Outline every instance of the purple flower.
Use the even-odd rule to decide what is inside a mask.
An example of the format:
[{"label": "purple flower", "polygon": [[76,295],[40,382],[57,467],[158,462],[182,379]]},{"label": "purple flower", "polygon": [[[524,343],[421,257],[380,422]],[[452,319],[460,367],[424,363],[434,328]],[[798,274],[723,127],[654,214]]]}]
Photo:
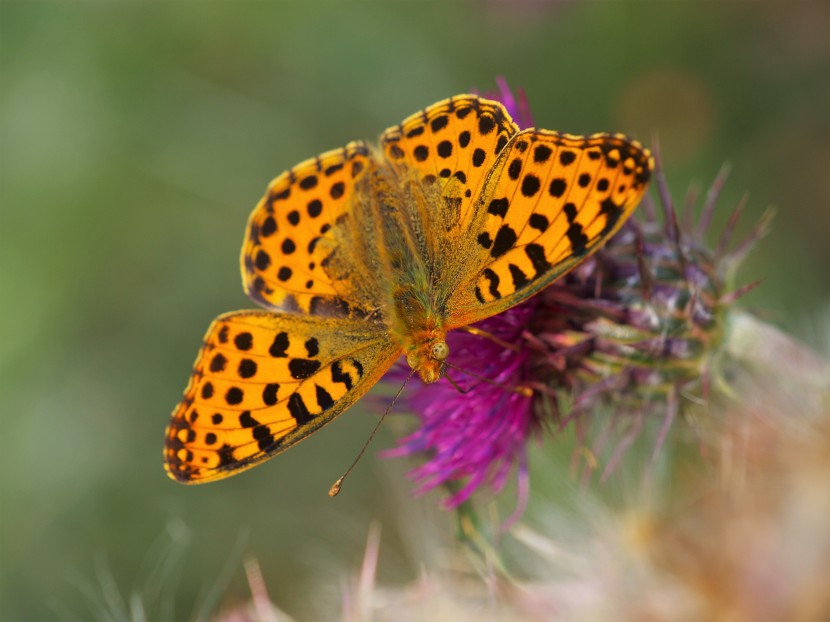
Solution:
[{"label": "purple flower", "polygon": [[527,469],[526,448],[529,437],[540,428],[532,409],[533,398],[522,388],[530,376],[529,363],[532,351],[523,346],[523,335],[537,305],[530,301],[506,312],[477,323],[472,327],[488,333],[488,337],[453,330],[447,337],[453,367],[448,374],[461,388],[461,392],[446,380],[433,384],[420,386],[406,401],[421,419],[421,426],[416,432],[398,442],[398,448],[384,452],[387,457],[426,453],[432,457],[409,474],[417,483],[416,494],[443,484],[451,484],[455,491],[443,502],[446,507],[453,508],[466,501],[477,488],[485,484],[495,492],[501,491],[516,466],[519,484],[519,514],[527,502]]},{"label": "purple flower", "polygon": [[[523,89],[517,87],[515,94],[503,76],[496,77],[497,90],[480,93],[483,97],[497,101],[504,105],[506,109],[516,124],[522,129],[535,126],[526,95]],[[472,92],[479,94],[476,90]]]}]

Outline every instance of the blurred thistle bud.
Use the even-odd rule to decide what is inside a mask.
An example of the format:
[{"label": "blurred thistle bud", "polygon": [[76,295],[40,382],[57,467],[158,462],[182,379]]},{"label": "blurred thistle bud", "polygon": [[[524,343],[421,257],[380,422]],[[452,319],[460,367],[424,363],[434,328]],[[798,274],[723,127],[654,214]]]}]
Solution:
[{"label": "blurred thistle bud", "polygon": [[[724,166],[710,188],[695,224],[695,194],[688,195],[681,218],[677,213],[660,166],[659,152],[655,147],[657,204],[647,195],[635,216],[597,253],[540,294],[539,306],[524,338],[536,349],[534,374],[554,398],[539,416],[553,416],[561,428],[594,410],[603,402],[610,404],[612,417],[627,416],[629,425],[604,468],[603,477],[607,477],[650,416],[662,416],[663,423],[655,441],[655,457],[677,415],[689,402],[706,404],[715,378],[722,379],[719,364],[726,335],[727,317],[735,302],[758,283],[735,289],[732,282],[736,267],[767,229],[771,213],[764,215],[744,240],[732,246],[732,235],[744,202],[736,206],[714,250],[705,241],[728,170]],[[590,449],[589,460],[603,452],[609,435],[603,435]],[[578,433],[585,439],[585,426],[579,426]]]}]

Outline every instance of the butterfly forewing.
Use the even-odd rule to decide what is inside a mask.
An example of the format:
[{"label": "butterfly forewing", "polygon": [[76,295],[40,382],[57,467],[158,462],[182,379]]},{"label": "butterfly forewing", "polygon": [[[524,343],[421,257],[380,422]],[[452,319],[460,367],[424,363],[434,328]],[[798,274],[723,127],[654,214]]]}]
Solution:
[{"label": "butterfly forewing", "polygon": [[405,179],[409,171],[414,171],[425,184],[436,185],[439,205],[434,206],[433,223],[436,228],[434,235],[456,235],[463,232],[469,226],[474,204],[481,191],[485,177],[492,167],[498,154],[519,129],[501,104],[472,95],[460,95],[437,103],[411,116],[399,125],[388,129],[381,137],[381,149],[398,174]]},{"label": "butterfly forewing", "polygon": [[476,266],[469,269],[469,279],[455,298],[450,325],[464,325],[496,314],[524,300],[566,272],[600,247],[625,221],[642,198],[653,167],[651,155],[640,143],[619,134],[597,134],[585,138],[541,130],[525,130],[514,137],[501,153],[488,178],[477,207],[477,217],[468,234],[471,245],[476,249]]},{"label": "butterfly forewing", "polygon": [[328,152],[290,169],[271,182],[267,192],[250,217],[242,252],[241,261],[244,289],[252,299],[266,308],[290,312],[320,315],[347,315],[350,308],[373,307],[376,301],[365,300],[359,285],[360,273],[337,273],[326,268],[338,244],[337,230],[357,227],[351,220],[351,206],[356,184],[371,165],[372,159],[365,142],[353,142],[344,148]]},{"label": "butterfly forewing", "polygon": [[167,430],[164,465],[171,477],[186,483],[199,483],[223,478],[284,450],[326,424],[360,397],[380,378],[399,355],[400,349],[381,324],[366,321],[241,311],[220,316],[209,328],[182,401],[174,412]]}]

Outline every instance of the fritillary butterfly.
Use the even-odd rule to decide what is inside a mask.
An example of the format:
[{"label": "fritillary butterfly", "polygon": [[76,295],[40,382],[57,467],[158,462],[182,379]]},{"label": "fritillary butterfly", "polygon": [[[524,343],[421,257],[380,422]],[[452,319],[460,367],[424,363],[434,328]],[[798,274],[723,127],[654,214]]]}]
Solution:
[{"label": "fritillary butterfly", "polygon": [[654,165],[648,149],[621,134],[599,134],[583,137],[536,129],[519,130],[500,103],[462,94],[429,107],[382,134],[379,150],[359,141],[302,163],[275,178],[250,217],[240,259],[245,292],[266,311],[237,311],[220,316],[210,325],[182,400],[167,427],[164,455],[167,474],[183,483],[200,483],[227,477],[289,448],[333,419],[366,393],[402,354],[426,384],[441,379],[449,352],[444,338],[447,332],[497,314],[527,299],[597,250],[629,217],[644,193]]}]

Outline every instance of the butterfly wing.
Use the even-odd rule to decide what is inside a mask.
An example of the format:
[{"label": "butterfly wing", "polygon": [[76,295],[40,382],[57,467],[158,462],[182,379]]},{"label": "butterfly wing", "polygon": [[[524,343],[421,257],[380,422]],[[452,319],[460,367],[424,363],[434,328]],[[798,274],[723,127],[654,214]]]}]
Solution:
[{"label": "butterfly wing", "polygon": [[599,134],[583,137],[532,129],[515,134],[499,155],[487,178],[468,232],[468,246],[476,249],[467,262],[468,279],[459,288],[453,300],[449,323],[451,328],[466,325],[505,310],[529,297],[572,268],[595,251],[623,225],[643,196],[654,165],[652,155],[641,144],[620,134]]},{"label": "butterfly wing", "polygon": [[440,199],[439,211],[432,215],[441,225],[435,235],[455,237],[468,229],[474,212],[474,203],[482,190],[486,176],[510,138],[518,132],[518,127],[501,104],[473,95],[460,95],[439,102],[411,116],[400,124],[389,129],[381,136],[381,149],[399,178],[405,179],[413,172],[421,182],[434,187]]},{"label": "butterfly wing", "polygon": [[[377,306],[376,285],[370,275],[358,270],[359,251],[341,243],[345,234],[358,228],[352,223],[353,199],[361,179],[375,164],[366,143],[352,142],[344,148],[328,152],[295,166],[272,181],[267,192],[250,216],[241,255],[241,266],[244,289],[251,299],[267,309],[324,316],[346,316],[355,311],[369,312]],[[339,257],[338,270],[331,267],[333,255],[338,252],[355,253],[354,261],[349,257]],[[341,266],[351,266],[356,269],[343,270]]]},{"label": "butterfly wing", "polygon": [[166,472],[173,478],[184,483],[200,483],[220,479],[246,469],[290,447],[326,424],[356,401],[382,376],[400,354],[400,349],[382,325],[364,321],[248,311],[239,311],[220,316],[209,328],[182,400],[173,413],[167,429],[164,453]]}]

